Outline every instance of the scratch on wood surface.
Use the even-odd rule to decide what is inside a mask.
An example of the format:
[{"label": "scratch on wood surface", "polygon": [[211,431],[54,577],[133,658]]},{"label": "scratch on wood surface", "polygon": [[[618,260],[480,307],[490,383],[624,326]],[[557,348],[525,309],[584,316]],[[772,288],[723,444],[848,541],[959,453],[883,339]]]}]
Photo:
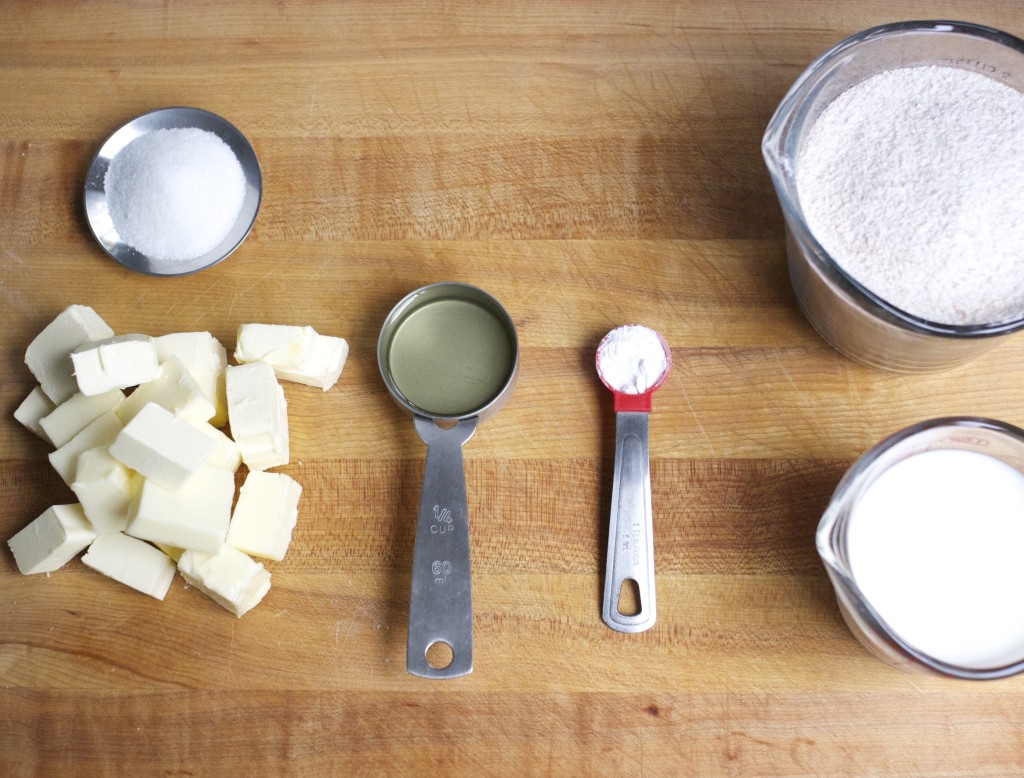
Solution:
[{"label": "scratch on wood surface", "polygon": [[786,381],[794,394],[793,404],[799,414],[799,417],[806,423],[806,428],[810,433],[820,428],[820,420],[816,413],[816,409],[808,403],[806,391],[800,387],[786,365],[781,353],[781,349],[773,349],[772,353]]},{"label": "scratch on wood surface", "polygon": [[713,457],[717,457],[718,455],[714,445],[699,417],[694,407],[688,392],[684,381],[681,386],[683,397],[686,402],[688,409],[696,424],[704,440],[708,445]]},{"label": "scratch on wood surface", "polygon": [[311,127],[316,124],[316,110],[318,93],[323,80],[322,78],[317,78],[309,87],[309,100],[305,124],[304,137],[309,137],[311,133]]},{"label": "scratch on wood surface", "polygon": [[855,401],[859,399],[860,393],[854,380],[849,365],[843,365],[843,371],[846,378],[847,387],[847,391],[851,400]]},{"label": "scratch on wood surface", "polygon": [[24,262],[19,254],[11,249],[8,248],[4,250],[4,262],[13,262],[20,265],[24,264]]},{"label": "scratch on wood surface", "polygon": [[258,277],[253,279],[233,293],[227,303],[226,312],[229,316],[234,313],[236,303],[240,300],[246,300],[250,299],[250,293],[252,289],[275,274],[277,268],[283,260],[279,257],[271,266],[268,270]]},{"label": "scratch on wood surface", "polygon": [[[6,306],[10,311],[23,312],[29,308],[28,303],[23,294],[19,293],[16,285],[10,285],[2,280],[0,280],[0,293]],[[16,252],[5,248],[3,256],[3,262],[5,266],[8,264],[21,266],[26,264],[22,257]]]},{"label": "scratch on wood surface", "polygon": [[227,673],[229,678],[233,678],[233,659],[234,639],[235,623],[230,621],[229,646],[227,668]]},{"label": "scratch on wood surface", "polygon": [[908,676],[906,679],[908,684],[912,687],[919,693],[923,695],[925,694],[925,691],[916,684],[912,678]]},{"label": "scratch on wood surface", "polygon": [[784,376],[791,388],[796,392],[800,392],[800,389],[793,377],[786,366],[780,354],[780,349],[774,349],[772,353]]}]

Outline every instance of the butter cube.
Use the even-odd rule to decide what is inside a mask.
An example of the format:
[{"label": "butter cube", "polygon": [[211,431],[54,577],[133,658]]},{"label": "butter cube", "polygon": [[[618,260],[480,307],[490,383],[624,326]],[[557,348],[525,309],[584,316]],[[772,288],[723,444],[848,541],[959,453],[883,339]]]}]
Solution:
[{"label": "butter cube", "polygon": [[283,390],[277,380],[272,367],[265,361],[229,367],[226,372],[226,386],[230,427],[233,438],[240,448],[243,462],[252,470],[262,470],[279,465],[287,464],[289,460],[289,438],[286,401]]},{"label": "butter cube", "polygon": [[229,470],[233,473],[237,471],[242,464],[240,447],[230,437],[221,430],[208,423],[194,425],[196,429],[206,435],[214,441],[215,445],[214,451],[206,465],[218,467]]},{"label": "butter cube", "polygon": [[152,338],[144,335],[122,335],[80,345],[71,354],[75,377],[80,393],[87,395],[95,395],[115,389],[123,389],[145,383],[156,378],[159,372],[159,364]]},{"label": "butter cube", "polygon": [[112,411],[126,398],[121,390],[117,389],[91,396],[77,393],[58,406],[48,415],[40,419],[40,423],[55,447],[60,447],[69,441],[95,419],[107,412]]},{"label": "butter cube", "polygon": [[26,350],[25,362],[47,396],[56,404],[62,403],[78,391],[70,353],[84,343],[105,339],[113,336],[114,332],[91,307],[80,305],[71,305],[63,311],[37,335]]},{"label": "butter cube", "polygon": [[184,552],[185,550],[181,548],[160,543],[155,543],[156,547],[160,549],[165,554],[176,564]]},{"label": "butter cube", "polygon": [[52,506],[15,535],[7,541],[21,574],[49,573],[62,567],[90,544],[96,535],[79,504]]},{"label": "butter cube", "polygon": [[53,444],[49,437],[39,422],[45,416],[52,412],[56,406],[46,395],[38,384],[26,397],[14,412],[13,417],[20,423],[47,443]]},{"label": "butter cube", "polygon": [[51,464],[69,486],[72,483],[76,474],[78,457],[86,450],[102,446],[108,446],[113,443],[121,431],[123,426],[117,417],[113,412],[107,412],[98,417],[65,444],[48,455]]},{"label": "butter cube", "polygon": [[140,487],[133,495],[129,508],[128,534],[137,538],[170,546],[216,554],[224,543],[228,529],[235,489],[234,474],[228,470],[208,466],[202,468],[179,489],[169,490],[149,479],[144,479]]},{"label": "butter cube", "polygon": [[227,537],[228,544],[250,555],[279,561],[283,559],[290,543],[292,532],[296,524],[298,512],[298,503],[303,487],[287,474],[250,471],[241,489],[233,514]]},{"label": "butter cube", "polygon": [[159,359],[162,363],[172,356],[180,360],[189,373],[193,376],[215,409],[214,416],[207,420],[216,427],[222,427],[227,421],[227,411],[225,381],[225,370],[227,366],[227,352],[223,345],[209,332],[182,332],[156,337],[154,341]]},{"label": "butter cube", "polygon": [[159,405],[151,402],[146,404],[120,432],[110,447],[111,456],[168,490],[178,489],[206,464],[217,446],[212,439]]},{"label": "butter cube", "polygon": [[123,423],[128,424],[148,402],[153,402],[192,424],[205,423],[215,415],[216,410],[196,380],[177,357],[171,356],[160,364],[157,376],[152,380],[137,387],[116,411]]},{"label": "butter cube", "polygon": [[162,601],[165,597],[173,578],[175,570],[175,563],[160,550],[144,542],[120,533],[108,533],[97,536],[81,560],[85,565],[136,590]]},{"label": "butter cube", "polygon": [[320,335],[311,327],[251,323],[241,325],[238,330],[236,348],[234,354],[236,361],[243,363],[262,361],[272,366],[278,378],[321,388],[326,391],[336,383],[343,369],[349,350],[347,342],[341,338]]},{"label": "butter cube", "polygon": [[220,605],[240,618],[263,599],[271,587],[270,574],[264,567],[233,547],[225,545],[217,555],[211,555],[191,550],[185,550],[178,563],[178,570],[189,584],[196,587]]},{"label": "butter cube", "polygon": [[82,452],[78,457],[75,479],[70,485],[97,534],[124,531],[127,527],[130,501],[140,476],[134,474],[120,462],[110,455],[108,446],[100,446]]}]

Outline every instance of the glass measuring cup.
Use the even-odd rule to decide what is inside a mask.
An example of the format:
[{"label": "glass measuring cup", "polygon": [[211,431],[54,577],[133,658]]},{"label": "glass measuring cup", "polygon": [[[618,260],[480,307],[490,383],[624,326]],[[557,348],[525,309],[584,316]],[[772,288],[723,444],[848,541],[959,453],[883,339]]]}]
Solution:
[{"label": "glass measuring cup", "polygon": [[899,372],[931,372],[951,368],[978,356],[1024,326],[1024,318],[967,326],[950,325],[928,321],[896,308],[851,277],[822,246],[808,226],[797,191],[797,165],[805,137],[821,112],[844,90],[883,71],[909,66],[934,65],[974,70],[1024,92],[1024,41],[997,30],[974,24],[946,21],[914,21],[877,26],[845,39],[813,62],[792,85],[769,123],[762,142],[762,152],[785,218],[789,275],[799,305],[816,331],[837,350],[868,366]]},{"label": "glass measuring cup", "polygon": [[471,575],[468,514],[462,446],[472,437],[479,423],[493,415],[509,400],[518,374],[518,339],[513,320],[496,299],[479,288],[462,283],[444,282],[421,287],[407,295],[394,307],[383,324],[378,341],[378,366],[391,397],[413,418],[417,434],[428,445],[414,547],[407,649],[407,672],[426,678],[452,678],[470,673],[473,668]]},{"label": "glass measuring cup", "polygon": [[[873,655],[900,669],[978,680],[1008,677],[1024,670],[1024,617],[1014,619],[1005,648],[992,647],[992,656],[1002,656],[998,661],[950,661],[940,658],[941,652],[933,648],[929,654],[895,628],[891,618],[902,616],[891,609],[892,595],[858,575],[857,553],[863,554],[863,533],[858,544],[851,533],[852,523],[865,520],[858,513],[871,489],[915,455],[959,453],[982,455],[995,461],[990,465],[1008,469],[1014,479],[1024,479],[1024,430],[996,420],[972,417],[947,417],[922,422],[895,433],[862,455],[841,479],[818,525],[815,545],[833,585],[841,614],[853,633]],[[928,535],[950,531],[938,515],[923,514],[920,520],[930,527],[923,535],[898,540],[900,549],[911,546],[915,555],[942,550],[950,537],[968,553],[977,553],[979,544],[994,543],[1001,556],[1021,551],[1017,544],[1000,543],[984,533],[983,516],[974,515],[976,501],[970,500],[971,510],[962,512],[963,527],[957,525],[941,544]],[[911,604],[922,613],[941,613],[951,621],[942,624],[940,631],[963,632],[964,627],[953,614],[987,607],[989,598],[974,596],[964,603],[952,600],[947,589],[929,588],[927,580],[912,580],[918,602]],[[957,576],[972,568],[963,561],[936,557],[938,573],[955,588]],[[892,574],[912,578],[922,566],[919,560],[906,558],[903,565],[891,564]],[[931,478],[925,487],[929,491],[942,489],[942,478]],[[1011,588],[984,583],[1002,596]],[[867,596],[864,588],[869,588],[889,602]],[[883,616],[884,605],[889,605],[890,621]],[[1006,626],[992,619],[1001,632]],[[996,564],[984,557],[981,564]]]},{"label": "glass measuring cup", "polygon": [[[637,325],[627,325],[611,331],[602,340],[597,350],[596,369],[601,381],[613,393],[616,416],[616,440],[602,618],[610,628],[627,633],[637,633],[649,629],[656,622],[656,607],[652,504],[649,453],[649,416],[652,409],[652,394],[664,384],[671,367],[671,350],[661,335],[653,330]],[[627,384],[617,384],[610,374],[608,345],[616,334],[634,329],[658,344],[663,352],[664,366],[653,376],[642,364],[636,364],[635,380],[631,377]],[[638,608],[630,614],[621,609],[628,586],[632,586]],[[625,358],[636,359],[635,355],[626,354]]]}]

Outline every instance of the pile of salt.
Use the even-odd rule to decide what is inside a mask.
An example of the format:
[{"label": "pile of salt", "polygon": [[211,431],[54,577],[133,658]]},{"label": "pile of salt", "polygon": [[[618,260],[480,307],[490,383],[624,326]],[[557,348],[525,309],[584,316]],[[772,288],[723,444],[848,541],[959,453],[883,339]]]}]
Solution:
[{"label": "pile of salt", "polygon": [[104,181],[111,218],[121,240],[151,258],[166,261],[186,261],[202,256],[217,247],[228,235],[241,212],[246,188],[245,176],[240,163],[230,147],[214,133],[196,128],[172,128],[158,130],[136,138],[112,159]]}]

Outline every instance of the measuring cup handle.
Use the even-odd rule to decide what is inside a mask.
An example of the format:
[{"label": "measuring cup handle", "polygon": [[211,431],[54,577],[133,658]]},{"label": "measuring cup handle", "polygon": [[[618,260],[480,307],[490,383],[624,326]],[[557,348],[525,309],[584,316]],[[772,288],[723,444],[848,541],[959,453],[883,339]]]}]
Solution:
[{"label": "measuring cup handle", "polygon": [[[645,412],[618,412],[616,416],[616,443],[602,618],[608,626],[621,632],[636,633],[651,628],[656,619],[652,508],[649,457],[649,414]],[[628,615],[619,612],[619,602],[623,585],[629,579],[636,583],[640,609],[636,614]]]},{"label": "measuring cup handle", "polygon": [[[470,673],[473,668],[472,639],[473,624],[468,513],[462,447],[476,431],[476,417],[460,421],[450,428],[439,427],[433,420],[417,416],[414,420],[417,433],[428,446],[418,517],[413,559],[407,651],[407,672],[426,678],[452,678]],[[427,656],[428,648],[439,642],[450,646],[452,661],[444,667],[432,665]]]}]

